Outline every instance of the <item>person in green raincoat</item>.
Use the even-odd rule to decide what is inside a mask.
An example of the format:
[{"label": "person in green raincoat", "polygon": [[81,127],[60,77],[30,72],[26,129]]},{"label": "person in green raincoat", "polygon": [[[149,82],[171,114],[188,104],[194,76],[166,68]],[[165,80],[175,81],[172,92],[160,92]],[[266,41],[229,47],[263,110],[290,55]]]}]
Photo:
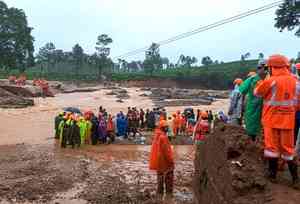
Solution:
[{"label": "person in green raincoat", "polygon": [[261,116],[263,104],[263,99],[258,97],[254,96],[253,92],[256,86],[257,82],[265,78],[268,72],[267,66],[266,68],[265,62],[260,62],[257,68],[257,74],[253,75],[248,78],[240,85],[239,89],[241,93],[245,96],[246,96],[246,106],[244,114],[244,118],[245,122],[247,135],[254,141],[255,141],[257,136],[260,134],[261,126]]},{"label": "person in green raincoat", "polygon": [[86,137],[88,128],[88,124],[86,120],[85,121],[84,117],[80,117],[79,122],[78,120],[78,125],[80,129],[80,135],[81,141],[81,145],[85,144]]},{"label": "person in green raincoat", "polygon": [[60,144],[62,148],[66,148],[66,147],[69,142],[69,140],[71,132],[71,128],[70,128],[72,124],[71,116],[70,114],[66,114],[63,119],[60,123],[58,127],[59,132],[60,136]]}]

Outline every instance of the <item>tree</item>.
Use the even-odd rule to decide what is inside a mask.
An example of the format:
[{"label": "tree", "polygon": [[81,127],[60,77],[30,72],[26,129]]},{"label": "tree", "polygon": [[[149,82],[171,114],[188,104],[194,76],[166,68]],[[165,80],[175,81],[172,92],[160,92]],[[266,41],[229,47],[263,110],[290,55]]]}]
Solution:
[{"label": "tree", "polygon": [[250,57],[252,55],[248,52],[245,54],[241,55],[241,61],[244,61]]},{"label": "tree", "polygon": [[95,49],[96,49],[97,53],[97,58],[96,62],[98,69],[98,74],[99,80],[103,74],[104,68],[107,68],[112,65],[112,61],[107,57],[110,55],[110,48],[107,46],[113,42],[112,38],[110,38],[107,34],[103,34],[98,36]]},{"label": "tree", "polygon": [[76,75],[80,74],[79,73],[79,69],[82,65],[84,57],[84,52],[82,47],[78,44],[77,44],[73,47],[72,52],[73,58],[75,63],[76,69]]},{"label": "tree", "polygon": [[261,60],[265,59],[264,58],[264,54],[263,53],[259,53],[258,59]]},{"label": "tree", "polygon": [[36,58],[37,58],[37,63],[40,64],[42,73],[45,65],[46,64],[48,71],[51,64],[53,67],[55,64],[55,54],[54,56],[55,50],[55,45],[51,42],[47,43],[46,42],[45,46],[40,48],[38,54]]},{"label": "tree", "polygon": [[167,57],[163,57],[162,59],[161,57],[161,60],[163,67],[167,69],[168,67],[169,69],[169,63],[170,65],[169,59]]},{"label": "tree", "polygon": [[34,39],[31,34],[33,28],[28,26],[27,18],[23,10],[11,7],[12,8],[8,8],[6,4],[2,1],[0,1],[0,63],[0,68],[3,67],[6,69],[13,68],[18,68],[22,72],[25,70],[26,66],[30,66],[34,64],[34,59],[33,55],[34,49],[33,43]]},{"label": "tree", "polygon": [[204,57],[203,56],[201,63],[202,64],[205,66],[207,66],[213,64],[213,60],[208,56]]},{"label": "tree", "polygon": [[158,70],[162,68],[162,60],[160,56],[159,44],[153,43],[152,43],[150,47],[148,49],[145,54],[145,60],[143,64],[144,66],[145,72],[149,73],[152,75],[155,70]]},{"label": "tree", "polygon": [[275,27],[279,29],[280,31],[281,32],[286,29],[289,31],[296,30],[295,35],[299,37],[300,37],[300,12],[300,5],[299,1],[296,3],[294,4],[290,2],[292,1],[284,1],[286,2],[282,3],[276,11],[276,19],[275,17],[276,24],[275,22]]},{"label": "tree", "polygon": [[182,53],[182,56],[181,54],[177,63],[177,66],[190,68],[193,64],[197,63],[198,61],[196,57],[186,56],[185,57]]}]

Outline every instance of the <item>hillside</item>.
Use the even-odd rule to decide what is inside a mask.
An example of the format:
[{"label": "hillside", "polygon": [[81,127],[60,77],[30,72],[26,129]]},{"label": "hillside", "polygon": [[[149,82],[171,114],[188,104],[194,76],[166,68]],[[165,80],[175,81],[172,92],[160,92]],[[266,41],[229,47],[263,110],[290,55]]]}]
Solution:
[{"label": "hillside", "polygon": [[[248,73],[250,71],[255,69],[257,65],[257,60],[248,60],[243,62],[241,61],[230,62],[221,64],[188,68],[180,68],[160,70],[155,72],[151,75],[144,72],[115,72],[108,74],[108,78],[114,82],[135,81],[142,81],[151,79],[160,80],[173,80],[179,83],[183,83],[196,84],[203,88],[224,89],[228,88],[236,77],[240,77],[244,78]],[[61,63],[63,64],[58,64],[50,68],[48,67],[40,68],[42,67],[33,67],[26,70],[25,73],[29,79],[38,78],[45,78],[48,80],[71,81],[77,80],[84,81],[96,81],[98,78],[98,71],[95,67],[84,65],[78,69],[75,69],[73,65]],[[0,78],[6,78],[12,74],[18,74],[15,69],[8,73],[0,72]]]}]

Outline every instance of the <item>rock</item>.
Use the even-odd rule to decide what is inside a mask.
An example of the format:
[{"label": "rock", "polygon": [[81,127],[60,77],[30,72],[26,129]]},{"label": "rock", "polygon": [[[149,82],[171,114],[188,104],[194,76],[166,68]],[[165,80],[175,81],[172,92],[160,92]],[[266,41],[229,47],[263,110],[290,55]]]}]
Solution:
[{"label": "rock", "polygon": [[33,106],[34,105],[34,101],[31,99],[27,99],[20,96],[18,96],[12,93],[0,88],[0,108],[24,108],[29,106]]},{"label": "rock", "polygon": [[121,99],[117,99],[119,100],[117,100],[115,101],[119,103],[123,103],[125,102]]},{"label": "rock", "polygon": [[42,95],[42,91],[41,88],[33,86],[28,85],[24,86],[6,85],[2,85],[0,88],[1,88],[9,92],[14,94],[15,95],[25,97],[37,97]]},{"label": "rock", "polygon": [[131,97],[126,93],[119,93],[117,96],[117,98],[122,99],[128,99]]},{"label": "rock", "polygon": [[151,94],[142,93],[144,94],[140,94],[139,96],[144,97],[149,97],[150,95]]},{"label": "rock", "polygon": [[117,93],[124,94],[128,93],[128,91],[124,89],[121,89],[117,91],[119,92]]},{"label": "rock", "polygon": [[118,95],[118,93],[114,91],[109,91],[111,92],[106,93],[106,95]]},{"label": "rock", "polygon": [[139,90],[144,91],[151,91],[151,88],[142,88]]},{"label": "rock", "polygon": [[69,93],[84,92],[94,92],[99,90],[99,88],[89,87],[85,88],[77,88],[64,90],[61,92],[65,93]]}]

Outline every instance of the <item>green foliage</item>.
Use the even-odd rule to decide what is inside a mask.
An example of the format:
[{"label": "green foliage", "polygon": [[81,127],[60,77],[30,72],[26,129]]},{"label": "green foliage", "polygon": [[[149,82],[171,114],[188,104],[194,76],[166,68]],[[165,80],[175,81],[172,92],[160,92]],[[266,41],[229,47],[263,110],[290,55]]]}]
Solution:
[{"label": "green foliage", "polygon": [[203,56],[201,63],[205,66],[207,66],[213,64],[213,60],[208,56],[204,57]]},{"label": "green foliage", "polygon": [[285,1],[282,5],[279,6],[279,9],[276,10],[276,16],[275,21],[276,19],[275,27],[279,29],[280,31],[281,32],[286,29],[289,31],[296,30],[295,35],[299,37],[300,37],[300,17],[299,19],[300,11],[300,5],[298,2],[296,5],[292,5],[289,1]]},{"label": "green foliage", "polygon": [[198,62],[197,58],[196,57],[186,56],[182,54],[183,55],[180,55],[177,65],[178,67],[182,67],[189,68],[194,64]]},{"label": "green foliage", "polygon": [[145,72],[151,74],[149,75],[153,75],[154,71],[159,70],[162,68],[163,63],[162,59],[160,55],[159,44],[153,43],[152,43],[148,50],[146,52],[145,60],[143,64]]},{"label": "green foliage", "polygon": [[[100,79],[104,71],[108,73],[112,72],[111,71],[112,64],[112,60],[107,57],[110,55],[110,48],[107,46],[113,42],[112,38],[110,38],[107,34],[103,34],[98,36],[95,49],[96,49],[97,53],[93,56],[94,62],[98,68],[98,75],[99,79]],[[109,68],[111,69],[106,69],[105,71],[105,68]]]},{"label": "green foliage", "polygon": [[23,10],[11,7],[12,8],[8,8],[6,4],[2,1],[0,1],[0,63],[0,68],[4,67],[6,71],[7,70],[14,68],[24,71],[26,66],[30,66],[34,64],[34,59],[33,55],[34,49],[33,42],[34,40],[31,34],[32,28],[28,26],[27,18]]}]

